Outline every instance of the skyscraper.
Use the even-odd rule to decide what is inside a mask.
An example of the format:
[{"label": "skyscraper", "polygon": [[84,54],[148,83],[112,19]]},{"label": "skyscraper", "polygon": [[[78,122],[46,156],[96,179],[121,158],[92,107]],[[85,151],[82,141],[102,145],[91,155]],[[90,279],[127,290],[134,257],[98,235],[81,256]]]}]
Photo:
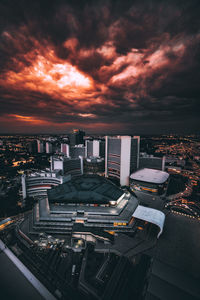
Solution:
[{"label": "skyscraper", "polygon": [[70,174],[72,177],[74,176],[83,174],[83,157],[81,156],[77,158],[70,158],[66,156],[65,156],[53,155],[55,156],[51,156],[51,171],[61,170],[60,171],[62,175],[68,175]]},{"label": "skyscraper", "polygon": [[130,172],[138,168],[139,160],[139,137],[124,136],[110,137],[106,136],[105,155],[105,177],[114,177],[119,179],[121,186],[129,186],[129,180]]},{"label": "skyscraper", "polygon": [[135,137],[131,138],[131,156],[130,171],[131,173],[135,171],[139,168],[139,164],[140,148],[140,136],[133,136]]},{"label": "skyscraper", "polygon": [[104,157],[105,155],[105,142],[101,140],[86,140],[86,152],[85,156],[88,157],[92,157],[90,156],[97,157]]},{"label": "skyscraper", "polygon": [[48,153],[48,154],[53,152],[53,148],[52,143],[48,142],[46,142],[46,153]]},{"label": "skyscraper", "polygon": [[61,153],[69,157],[70,156],[69,151],[69,144],[63,143],[61,145]]},{"label": "skyscraper", "polygon": [[79,144],[83,144],[84,142],[83,137],[85,136],[85,132],[78,129],[74,129],[72,133],[69,135],[70,141],[70,146],[78,145]]},{"label": "skyscraper", "polygon": [[42,153],[45,152],[45,146],[44,141],[38,140],[37,141],[37,147],[38,153]]},{"label": "skyscraper", "polygon": [[33,141],[29,143],[28,150],[29,148],[29,153],[34,154],[38,152],[38,149],[37,140],[33,140]]}]

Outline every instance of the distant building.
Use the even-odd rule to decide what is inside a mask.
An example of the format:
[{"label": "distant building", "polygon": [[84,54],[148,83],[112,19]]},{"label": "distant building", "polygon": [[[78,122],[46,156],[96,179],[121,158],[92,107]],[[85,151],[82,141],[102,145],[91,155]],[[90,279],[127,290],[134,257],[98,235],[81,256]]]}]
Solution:
[{"label": "distant building", "polygon": [[156,195],[162,195],[166,193],[168,185],[169,177],[169,173],[158,170],[146,168],[137,171],[131,174],[130,179],[130,186],[131,190],[136,191],[140,191],[150,193],[152,193]]},{"label": "distant building", "polygon": [[26,175],[24,175],[26,174],[22,175],[21,179],[22,187],[22,196],[24,200],[27,196],[26,180]]},{"label": "distant building", "polygon": [[71,175],[72,177],[75,176],[83,174],[83,157],[80,156],[79,158],[72,158],[65,156],[57,155],[55,155],[51,157],[51,171],[55,171],[57,170],[61,171],[61,174],[64,175]]},{"label": "distant building", "polygon": [[105,157],[105,142],[101,140],[86,140],[85,145],[85,156],[88,157]]},{"label": "distant building", "polygon": [[70,146],[69,151],[70,157],[73,158],[79,158],[79,156],[85,157],[85,146],[82,144],[78,144],[80,145]]},{"label": "distant building", "polygon": [[123,136],[111,137],[106,136],[105,155],[105,177],[114,177],[119,179],[121,186],[129,186],[129,179],[130,173],[138,169],[139,163],[139,153],[140,141],[140,137]]},{"label": "distant building", "polygon": [[29,196],[30,197],[47,196],[47,190],[52,188],[52,186],[56,186],[65,182],[71,179],[71,176],[61,176],[60,172],[58,171],[51,172],[47,171],[42,171],[38,172],[34,172],[29,175],[30,176],[22,175],[21,181],[22,183],[22,196],[24,200],[25,199]]},{"label": "distant building", "polygon": [[174,157],[166,156],[165,163],[166,167],[171,166],[176,166],[185,167],[186,163],[187,162],[183,159],[177,158],[179,157]]},{"label": "distant building", "polygon": [[37,140],[33,140],[35,141],[30,142],[28,146],[29,153],[34,154],[36,154],[38,151],[38,145]]},{"label": "distant building", "polygon": [[84,159],[84,174],[102,174],[103,176],[105,169],[105,162],[104,158],[100,157],[88,157]]},{"label": "distant building", "polygon": [[45,145],[44,141],[38,140],[37,141],[37,147],[38,153],[44,153],[45,151]]},{"label": "distant building", "polygon": [[48,142],[46,142],[46,153],[48,154],[53,153],[53,148],[52,143]]},{"label": "distant building", "polygon": [[140,136],[133,136],[135,137],[131,138],[131,154],[130,169],[130,173],[131,173],[135,171],[139,168],[139,164],[140,148]]},{"label": "distant building", "polygon": [[70,155],[70,148],[69,144],[63,143],[61,143],[61,152],[64,156],[65,155],[69,157]]},{"label": "distant building", "polygon": [[85,132],[78,129],[74,129],[72,133],[69,135],[70,141],[70,145],[73,146],[80,144],[83,144],[84,142],[84,141],[83,137],[85,136]]},{"label": "distant building", "polygon": [[153,155],[149,155],[146,153],[142,153],[140,154],[139,163],[139,167],[140,169],[147,168],[160,170],[164,171],[165,169],[165,156],[163,157],[154,157]]}]

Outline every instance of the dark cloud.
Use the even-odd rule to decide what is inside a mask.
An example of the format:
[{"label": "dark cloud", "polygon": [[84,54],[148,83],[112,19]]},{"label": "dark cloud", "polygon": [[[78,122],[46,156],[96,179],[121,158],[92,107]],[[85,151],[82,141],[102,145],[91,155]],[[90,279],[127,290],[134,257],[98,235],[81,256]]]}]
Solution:
[{"label": "dark cloud", "polygon": [[[0,122],[1,132],[23,130],[25,123],[27,131],[63,131],[75,126],[80,126],[88,131],[135,132],[142,132],[197,131],[199,127],[199,105],[200,89],[199,85],[200,71],[200,1],[63,1],[49,1],[1,0],[0,5]],[[187,117],[187,126],[184,125]]]}]

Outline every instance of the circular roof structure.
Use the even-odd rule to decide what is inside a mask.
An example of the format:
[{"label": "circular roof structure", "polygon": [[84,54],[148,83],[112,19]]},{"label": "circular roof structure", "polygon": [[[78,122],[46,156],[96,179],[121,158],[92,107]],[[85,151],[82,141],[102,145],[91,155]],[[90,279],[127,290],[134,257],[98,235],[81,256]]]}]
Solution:
[{"label": "circular roof structure", "polygon": [[168,179],[169,175],[167,172],[162,171],[153,169],[145,168],[140,170],[139,170],[131,174],[130,178],[134,180],[140,181],[157,184],[162,184]]},{"label": "circular roof structure", "polygon": [[96,175],[84,175],[76,177],[72,178],[71,180],[48,191],[48,197],[49,203],[68,203],[101,204],[107,204],[111,201],[117,201],[125,192],[110,181],[103,177]]}]

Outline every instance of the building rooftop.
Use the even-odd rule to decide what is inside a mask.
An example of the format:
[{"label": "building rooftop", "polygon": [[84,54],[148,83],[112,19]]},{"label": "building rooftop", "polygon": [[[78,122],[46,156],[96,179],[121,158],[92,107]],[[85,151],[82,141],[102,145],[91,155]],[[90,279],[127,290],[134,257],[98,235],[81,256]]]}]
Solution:
[{"label": "building rooftop", "polygon": [[161,184],[165,182],[168,179],[169,175],[167,172],[162,171],[153,169],[145,168],[140,170],[139,170],[131,174],[130,178],[134,180],[146,182],[150,183]]},{"label": "building rooftop", "polygon": [[61,202],[64,203],[86,203],[107,204],[111,201],[116,201],[125,193],[121,189],[116,186],[110,181],[101,176],[87,175],[82,176],[73,178],[73,179],[48,191],[48,197],[49,203]]}]

